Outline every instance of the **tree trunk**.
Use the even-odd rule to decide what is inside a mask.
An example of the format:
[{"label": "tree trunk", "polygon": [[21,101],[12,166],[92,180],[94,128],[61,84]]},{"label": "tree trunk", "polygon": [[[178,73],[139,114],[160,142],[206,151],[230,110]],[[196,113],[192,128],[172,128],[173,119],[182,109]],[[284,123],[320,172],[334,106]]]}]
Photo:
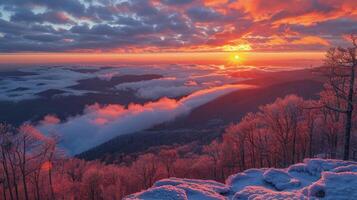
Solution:
[{"label": "tree trunk", "polygon": [[26,160],[26,138],[23,138],[23,145],[22,160],[22,164],[21,169],[22,177],[23,187],[25,196],[25,200],[29,200],[27,184],[26,179],[26,163],[27,165]]},{"label": "tree trunk", "polygon": [[51,153],[48,160],[50,166],[48,170],[48,172],[49,182],[51,199],[55,199],[54,188],[53,190],[52,174],[52,169],[53,165],[52,160],[54,152],[54,149],[52,153],[51,151]]},{"label": "tree trunk", "polygon": [[3,162],[2,162],[5,175],[6,180],[7,182],[7,186],[9,190],[10,198],[12,200],[14,199],[13,195],[12,190],[9,174],[7,161],[6,156],[4,152],[4,149],[2,149]]},{"label": "tree trunk", "polygon": [[14,184],[15,192],[16,200],[19,200],[19,196],[18,185],[17,181],[16,166],[15,168],[14,164],[11,159],[10,154],[9,156],[9,160],[12,172],[13,186]]},{"label": "tree trunk", "polygon": [[313,156],[312,148],[313,134],[313,130],[310,129],[309,132],[309,158],[312,158]]},{"label": "tree trunk", "polygon": [[[39,200],[40,200],[40,195],[41,197],[40,192],[39,182],[38,178],[39,180],[38,176],[36,179],[35,177],[35,185],[36,199]],[[36,174],[35,176],[37,176]]]},{"label": "tree trunk", "polygon": [[345,130],[344,153],[343,159],[346,160],[348,160],[349,159],[350,141],[351,125],[352,113],[353,112],[349,111],[347,113],[346,121]]},{"label": "tree trunk", "polygon": [[295,163],[296,151],[296,133],[297,135],[296,130],[296,128],[294,128],[295,130],[293,132],[293,139],[292,150],[292,154],[291,163],[289,164],[291,164]]},{"label": "tree trunk", "polygon": [[24,191],[25,199],[28,200],[29,200],[28,193],[27,185],[26,180],[25,174],[24,173],[26,172],[23,172],[22,175],[22,180]]},{"label": "tree trunk", "polygon": [[5,183],[3,183],[3,199],[6,200],[7,200],[6,194],[6,190]]},{"label": "tree trunk", "polygon": [[242,145],[240,146],[242,146],[240,151],[241,155],[241,171],[245,170],[246,169],[246,165],[245,161],[246,163],[245,158],[245,147],[243,142]]},{"label": "tree trunk", "polygon": [[353,105],[353,95],[354,91],[355,73],[355,63],[351,68],[351,74],[349,86],[348,99],[348,103],[346,115],[345,133],[344,150],[344,154],[343,158],[344,160],[348,160],[349,159],[350,147],[350,137],[351,133],[352,123]]},{"label": "tree trunk", "polygon": [[50,188],[51,195],[51,199],[55,199],[54,188],[53,190],[52,175],[52,167],[50,167],[50,169],[48,171],[49,180]]}]

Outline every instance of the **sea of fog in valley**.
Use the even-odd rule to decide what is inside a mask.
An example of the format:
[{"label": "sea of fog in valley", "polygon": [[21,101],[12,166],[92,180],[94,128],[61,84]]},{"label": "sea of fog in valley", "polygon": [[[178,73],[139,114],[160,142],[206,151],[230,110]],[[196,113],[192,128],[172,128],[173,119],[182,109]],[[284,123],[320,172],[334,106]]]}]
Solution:
[{"label": "sea of fog in valley", "polygon": [[[116,137],[144,131],[164,123],[171,123],[177,119],[188,115],[193,111],[221,97],[236,91],[254,88],[269,84],[258,84],[250,80],[263,80],[268,74],[272,77],[279,77],[279,73],[289,73],[297,68],[271,66],[265,67],[210,65],[173,65],[153,65],[113,67],[109,66],[45,66],[6,68],[0,71],[0,112],[6,114],[0,116],[0,121],[16,125],[27,123],[31,124],[45,134],[57,134],[60,139],[60,144],[69,154],[74,155],[90,149]],[[207,120],[207,124],[224,125],[230,121],[225,121],[220,117],[213,117]],[[190,126],[174,130],[181,134],[179,130],[187,130]],[[166,128],[159,128],[159,132],[165,132]],[[267,83],[274,82],[268,78]],[[205,128],[199,128],[200,133]],[[213,109],[207,108],[205,112]]]}]

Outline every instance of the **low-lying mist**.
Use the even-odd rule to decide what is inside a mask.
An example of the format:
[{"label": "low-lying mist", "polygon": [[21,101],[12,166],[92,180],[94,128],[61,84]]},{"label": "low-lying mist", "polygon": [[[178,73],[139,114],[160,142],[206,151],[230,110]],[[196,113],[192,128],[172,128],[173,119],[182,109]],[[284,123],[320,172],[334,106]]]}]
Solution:
[{"label": "low-lying mist", "polygon": [[206,89],[195,92],[179,100],[171,99],[166,97],[162,98],[157,101],[150,102],[143,104],[131,104],[126,107],[122,105],[116,104],[103,105],[95,104],[87,106],[83,115],[69,118],[62,122],[54,116],[48,116],[36,127],[45,134],[57,134],[60,138],[60,145],[72,155],[77,154],[96,146],[110,139],[123,134],[128,134],[147,129],[155,125],[165,122],[173,120],[177,117],[188,113],[195,108],[211,101],[221,96],[241,88],[246,88],[247,86],[229,84],[223,86]]}]

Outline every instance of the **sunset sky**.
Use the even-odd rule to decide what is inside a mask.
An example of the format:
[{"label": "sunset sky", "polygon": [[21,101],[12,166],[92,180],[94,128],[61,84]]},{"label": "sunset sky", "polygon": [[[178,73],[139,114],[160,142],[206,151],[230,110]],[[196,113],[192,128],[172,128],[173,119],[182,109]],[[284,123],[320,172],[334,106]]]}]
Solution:
[{"label": "sunset sky", "polygon": [[[0,63],[62,63],[68,61],[75,63],[83,61],[90,62],[143,62],[153,60],[163,62],[190,60],[197,62],[203,62],[221,63],[221,61],[234,60],[236,55],[245,62],[255,59],[290,58],[319,59],[323,57],[322,53],[330,46],[348,45],[345,37],[349,34],[357,32],[357,0],[296,0],[292,1],[278,0],[248,0],[244,1],[222,0],[129,0],[101,0],[97,1],[87,0],[63,0],[59,1],[49,0],[1,0],[0,5]],[[273,56],[272,52],[278,52],[280,56]],[[280,52],[290,52],[281,55]],[[315,52],[310,55],[306,52]]]}]

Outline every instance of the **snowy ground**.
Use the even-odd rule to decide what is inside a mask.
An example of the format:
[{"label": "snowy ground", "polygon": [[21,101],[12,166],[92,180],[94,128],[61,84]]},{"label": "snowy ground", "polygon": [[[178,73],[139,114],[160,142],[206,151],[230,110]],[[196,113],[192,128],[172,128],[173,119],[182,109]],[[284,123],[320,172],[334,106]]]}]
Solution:
[{"label": "snowy ground", "polygon": [[353,162],[337,160],[315,159],[305,159],[303,163],[299,163],[291,166],[285,169],[278,169],[272,168],[268,169],[250,169],[238,174],[232,175],[226,180],[226,184],[219,183],[214,181],[172,178],[160,180],[147,190],[130,195],[124,199],[129,200],[223,200],[227,199],[244,200],[250,200],[257,199],[261,200],[294,199],[327,199],[340,200],[357,199],[357,162]]}]

